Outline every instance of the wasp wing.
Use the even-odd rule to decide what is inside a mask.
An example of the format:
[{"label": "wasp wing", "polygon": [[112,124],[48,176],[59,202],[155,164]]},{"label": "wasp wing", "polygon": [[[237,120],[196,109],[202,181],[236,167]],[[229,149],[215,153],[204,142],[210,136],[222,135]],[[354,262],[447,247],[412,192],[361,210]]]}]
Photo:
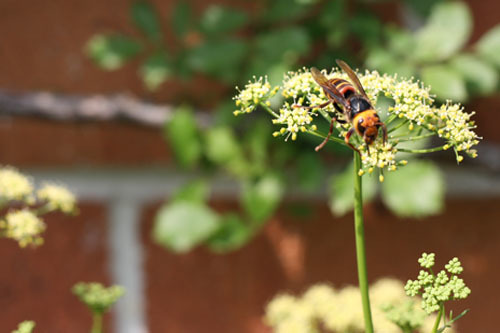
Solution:
[{"label": "wasp wing", "polygon": [[341,60],[337,59],[336,62],[343,70],[349,77],[351,80],[355,85],[360,93],[369,100],[370,100],[367,95],[362,85],[357,76],[348,64]]},{"label": "wasp wing", "polygon": [[312,66],[311,73],[314,79],[324,90],[334,101],[342,105],[346,111],[350,109],[347,102],[343,96],[333,84],[316,68]]}]

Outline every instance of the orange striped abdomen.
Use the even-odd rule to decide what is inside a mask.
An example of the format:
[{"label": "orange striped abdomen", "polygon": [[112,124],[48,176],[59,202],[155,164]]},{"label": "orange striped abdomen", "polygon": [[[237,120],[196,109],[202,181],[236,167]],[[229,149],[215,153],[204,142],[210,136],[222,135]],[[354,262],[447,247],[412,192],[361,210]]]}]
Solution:
[{"label": "orange striped abdomen", "polygon": [[334,79],[329,80],[346,99],[351,95],[356,93],[355,89],[351,83],[345,80],[338,78],[332,78]]}]

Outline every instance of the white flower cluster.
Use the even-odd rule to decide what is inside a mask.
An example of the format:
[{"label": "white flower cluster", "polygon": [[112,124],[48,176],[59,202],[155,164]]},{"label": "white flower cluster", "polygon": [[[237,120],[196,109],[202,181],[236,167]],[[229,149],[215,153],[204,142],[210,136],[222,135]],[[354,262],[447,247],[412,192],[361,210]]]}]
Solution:
[{"label": "white flower cluster", "polygon": [[279,87],[272,88],[268,81],[267,77],[259,77],[258,80],[255,76],[253,82],[249,81],[245,86],[243,90],[240,90],[237,86],[236,88],[240,93],[233,98],[238,109],[234,111],[234,115],[238,115],[244,113],[249,113],[253,111],[259,103],[268,103],[268,100],[275,95],[279,91]]},{"label": "white flower cluster", "polygon": [[[291,332],[310,333],[317,332],[319,326],[331,331],[342,333],[356,333],[365,332],[362,306],[358,287],[350,286],[337,290],[328,285],[320,284],[311,287],[300,297],[296,297],[286,294],[276,296],[268,305],[266,309],[266,322],[272,327],[274,332]],[[386,333],[398,333],[402,331],[397,325],[409,325],[414,332],[428,332],[435,321],[435,316],[429,316],[418,306],[417,302],[412,302],[410,298],[406,296],[403,285],[400,281],[386,278],[378,281],[370,287],[370,296],[372,304],[372,313],[374,324],[378,331]]]},{"label": "white flower cluster", "polygon": [[46,202],[50,211],[55,210],[60,210],[61,212],[69,214],[74,212],[76,207],[76,200],[74,195],[67,189],[65,187],[53,184],[47,183],[42,186],[37,192],[38,199]]},{"label": "white flower cluster", "polygon": [[0,226],[6,237],[16,240],[22,248],[29,244],[33,244],[37,245],[41,244],[43,240],[40,235],[45,229],[45,224],[40,218],[31,211],[26,209],[24,209],[7,213],[4,220],[0,222]]},{"label": "white flower cluster", "polygon": [[25,200],[32,201],[32,197],[33,185],[31,181],[26,177],[20,173],[16,169],[9,167],[5,167],[0,169],[0,199],[7,201],[18,201]]},{"label": "white flower cluster", "polygon": [[[308,129],[308,125],[313,121],[313,115],[315,115],[306,108],[294,107],[287,102],[285,102],[283,106],[279,112],[279,117],[272,120],[273,124],[281,124],[286,126],[282,128],[278,131],[273,133],[274,137],[288,133],[286,139],[287,139],[291,136],[291,140],[296,140],[298,131],[304,132]],[[316,130],[316,125],[313,125],[309,128],[312,130]]]}]

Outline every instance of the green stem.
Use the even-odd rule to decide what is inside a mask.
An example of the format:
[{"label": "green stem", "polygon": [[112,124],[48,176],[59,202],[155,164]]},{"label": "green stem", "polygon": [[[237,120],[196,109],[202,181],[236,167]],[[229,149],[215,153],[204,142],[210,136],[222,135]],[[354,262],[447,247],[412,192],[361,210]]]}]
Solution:
[{"label": "green stem", "polygon": [[391,133],[396,130],[405,125],[408,121],[407,119],[406,119],[402,121],[398,124],[392,128],[388,130],[388,133]]},{"label": "green stem", "polygon": [[399,135],[390,137],[393,139],[398,139],[399,142],[412,141],[423,139],[430,137],[435,135],[435,133],[429,133],[417,136],[409,137],[403,137],[409,134],[408,133],[405,135],[399,136]]},{"label": "green stem", "polygon": [[440,307],[440,309],[437,317],[432,330],[431,333],[437,333],[438,327],[439,329],[439,324],[440,324],[444,309],[442,308],[444,307]]},{"label": "green stem", "polygon": [[416,149],[398,148],[397,150],[401,152],[416,153],[428,153],[440,151],[445,150],[446,145],[441,146],[427,149]]},{"label": "green stem", "polygon": [[258,104],[274,117],[277,118],[279,118],[279,115],[272,110],[269,106],[264,103],[262,103],[262,102]]},{"label": "green stem", "polygon": [[102,327],[102,322],[103,314],[99,312],[93,312],[93,321],[91,333],[101,333],[103,332]]},{"label": "green stem", "polygon": [[[307,130],[308,133],[313,135],[324,139],[327,136],[323,134],[322,134],[317,131],[315,131],[308,129],[310,130]],[[345,145],[345,141],[338,138],[330,136],[330,141],[333,141],[340,144]]]},{"label": "green stem", "polygon": [[361,167],[361,160],[359,154],[354,150],[354,175],[355,179],[354,192],[354,207],[355,231],[356,249],[359,286],[361,294],[366,333],[373,333],[374,331],[371,313],[368,285],[366,257],[365,242],[363,218],[362,186],[362,179],[358,172]]}]

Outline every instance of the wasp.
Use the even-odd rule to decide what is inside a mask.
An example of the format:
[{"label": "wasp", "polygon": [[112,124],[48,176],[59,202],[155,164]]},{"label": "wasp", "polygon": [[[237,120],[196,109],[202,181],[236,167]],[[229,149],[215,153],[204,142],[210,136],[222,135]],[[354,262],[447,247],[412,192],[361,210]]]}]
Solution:
[{"label": "wasp", "polygon": [[347,63],[337,59],[336,62],[348,76],[357,89],[348,81],[338,78],[327,79],[316,67],[311,68],[311,72],[313,77],[316,82],[323,90],[328,99],[328,101],[320,105],[305,107],[308,109],[323,108],[332,103],[337,112],[344,115],[345,119],[339,119],[335,116],[332,116],[328,134],[324,141],[315,148],[315,151],[319,151],[328,141],[333,131],[335,121],[342,123],[350,122],[352,126],[345,136],[345,143],[354,150],[360,153],[358,149],[349,142],[350,136],[355,132],[362,137],[368,151],[370,145],[374,142],[378,135],[380,126],[383,130],[383,139],[385,144],[387,137],[387,129],[384,123],[381,121],[357,76]]}]

